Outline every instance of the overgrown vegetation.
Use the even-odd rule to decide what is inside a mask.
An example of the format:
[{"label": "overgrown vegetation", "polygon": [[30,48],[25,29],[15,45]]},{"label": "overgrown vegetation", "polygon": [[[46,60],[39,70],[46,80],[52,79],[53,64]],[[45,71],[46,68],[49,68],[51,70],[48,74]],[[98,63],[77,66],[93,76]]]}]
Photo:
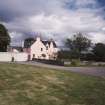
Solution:
[{"label": "overgrown vegetation", "polygon": [[101,78],[88,76],[84,76],[79,74],[73,73],[66,71],[58,71],[44,68],[40,68],[33,66],[24,65],[14,64],[0,64],[0,105],[105,105],[105,78]]},{"label": "overgrown vegetation", "polygon": [[80,56],[83,51],[87,51],[88,49],[91,45],[91,40],[89,39],[81,33],[77,33],[77,34],[72,37],[74,38],[69,38],[67,39],[65,45],[66,43],[66,45],[70,50],[71,54],[71,58],[76,59],[76,58],[80,58]]},{"label": "overgrown vegetation", "polygon": [[90,61],[101,62],[105,62],[105,44],[103,43],[98,43],[94,44],[96,43],[91,43],[91,40],[81,33],[78,33],[76,34],[71,38],[66,39],[65,44],[65,46],[70,50],[63,50],[59,51],[58,55],[58,59],[64,60],[67,59],[65,60],[70,60],[72,63],[72,59],[78,60],[79,59],[81,61]]},{"label": "overgrown vegetation", "polygon": [[4,52],[7,51],[7,47],[10,43],[10,38],[9,34],[7,30],[3,24],[0,24],[0,52]]}]

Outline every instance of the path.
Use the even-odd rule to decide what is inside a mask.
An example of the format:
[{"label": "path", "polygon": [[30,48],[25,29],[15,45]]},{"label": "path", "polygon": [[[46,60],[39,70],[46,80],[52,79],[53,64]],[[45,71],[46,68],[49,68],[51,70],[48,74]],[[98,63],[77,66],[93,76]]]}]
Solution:
[{"label": "path", "polygon": [[65,70],[74,72],[88,75],[94,76],[105,77],[105,67],[70,67],[58,66],[45,64],[37,62],[16,62],[20,64],[32,65],[40,67],[49,68],[59,70]]}]

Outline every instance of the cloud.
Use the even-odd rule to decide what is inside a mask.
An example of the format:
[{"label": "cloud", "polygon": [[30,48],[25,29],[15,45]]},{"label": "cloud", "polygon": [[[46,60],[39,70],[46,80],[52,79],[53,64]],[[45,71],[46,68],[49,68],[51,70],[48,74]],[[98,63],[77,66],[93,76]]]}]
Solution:
[{"label": "cloud", "polygon": [[81,7],[85,7],[89,5],[92,6],[96,6],[97,5],[96,0],[76,0],[76,1],[75,5]]},{"label": "cloud", "polygon": [[[94,42],[103,41],[104,33],[105,21],[102,14],[103,7],[99,7],[98,1],[96,0],[3,0],[0,4],[0,17],[1,21],[5,24],[9,31],[11,36],[12,36],[12,43],[16,42],[14,41],[16,40],[25,39],[25,37],[34,36],[34,33],[41,33],[42,35],[42,37],[51,38],[52,38],[61,44],[61,40],[62,41],[68,37],[71,37],[74,33],[79,32],[86,33]],[[99,37],[100,35],[100,39]]]},{"label": "cloud", "polygon": [[103,42],[105,41],[105,33],[103,32],[93,32],[89,33],[89,34],[91,38],[94,43]]}]

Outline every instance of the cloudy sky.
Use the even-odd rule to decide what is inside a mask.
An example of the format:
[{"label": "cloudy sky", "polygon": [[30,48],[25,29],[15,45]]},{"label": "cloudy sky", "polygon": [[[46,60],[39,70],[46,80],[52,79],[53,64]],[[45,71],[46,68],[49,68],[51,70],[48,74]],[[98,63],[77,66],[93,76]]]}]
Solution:
[{"label": "cloudy sky", "polygon": [[59,44],[63,41],[68,37],[71,37],[74,33],[79,32],[81,32],[88,36],[87,37],[91,38],[93,42],[105,42],[105,11],[104,13],[105,7],[105,1],[103,0],[0,0],[0,22],[4,24],[7,28],[9,32],[12,39],[12,44],[21,44],[22,40],[26,38],[31,36],[35,37],[36,34],[42,34],[40,35],[44,38],[53,38]]}]

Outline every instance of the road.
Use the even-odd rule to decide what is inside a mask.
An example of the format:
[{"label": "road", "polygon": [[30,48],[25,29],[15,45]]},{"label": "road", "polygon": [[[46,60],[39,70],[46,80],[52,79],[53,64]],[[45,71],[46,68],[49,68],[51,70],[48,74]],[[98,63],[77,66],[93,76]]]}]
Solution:
[{"label": "road", "polygon": [[32,65],[39,67],[49,68],[58,70],[62,70],[74,72],[87,75],[96,76],[105,78],[105,67],[70,67],[58,66],[45,64],[37,62],[16,62],[19,64]]}]

